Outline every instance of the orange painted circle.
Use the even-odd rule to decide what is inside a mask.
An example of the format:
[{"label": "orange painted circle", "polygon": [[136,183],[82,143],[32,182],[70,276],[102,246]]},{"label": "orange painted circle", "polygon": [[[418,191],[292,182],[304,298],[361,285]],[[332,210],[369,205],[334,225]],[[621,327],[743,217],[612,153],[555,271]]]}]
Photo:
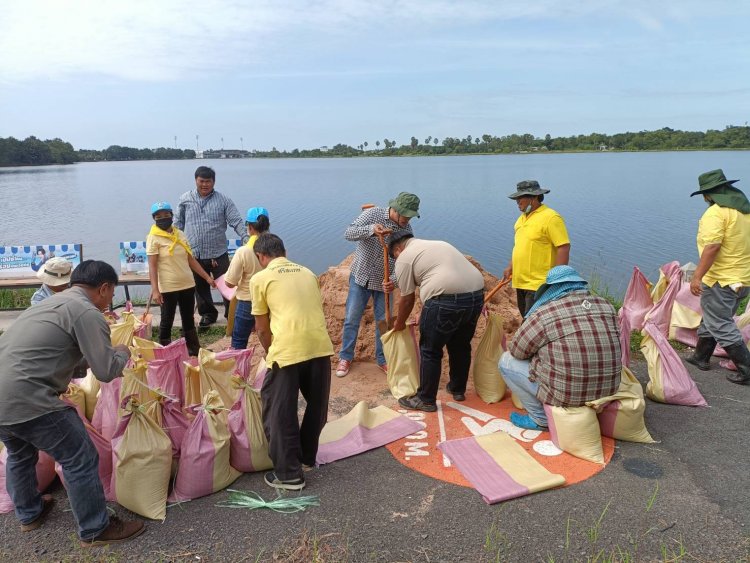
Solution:
[{"label": "orange painted circle", "polygon": [[[567,486],[586,480],[602,470],[610,460],[614,451],[614,439],[602,436],[605,466],[580,459],[565,452],[560,452],[552,444],[549,432],[539,432],[520,429],[510,423],[510,413],[516,411],[509,394],[499,403],[487,404],[474,394],[467,395],[466,401],[460,403],[454,402],[451,395],[442,392],[438,398],[438,413],[427,413],[397,409],[403,414],[424,424],[423,430],[386,446],[396,460],[413,470],[436,479],[467,487],[472,486],[436,446],[439,442],[501,431],[508,433],[537,461],[551,472],[565,477]],[[545,455],[539,451],[557,454]]]}]

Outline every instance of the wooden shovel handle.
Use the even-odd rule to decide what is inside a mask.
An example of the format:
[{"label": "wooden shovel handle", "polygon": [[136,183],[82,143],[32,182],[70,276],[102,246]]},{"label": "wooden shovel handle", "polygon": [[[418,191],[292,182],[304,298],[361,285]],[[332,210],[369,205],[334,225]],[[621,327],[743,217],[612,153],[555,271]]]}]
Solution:
[{"label": "wooden shovel handle", "polygon": [[499,290],[510,282],[512,278],[508,277],[500,281],[500,283],[493,289],[489,293],[484,300],[485,306],[491,299]]},{"label": "wooden shovel handle", "polygon": [[149,296],[146,307],[145,311],[141,317],[141,321],[145,323],[146,319],[150,312],[151,304],[151,300]]},{"label": "wooden shovel handle", "polygon": [[[381,245],[383,249],[384,255],[384,282],[388,282],[390,278],[390,269],[389,262],[388,249],[384,239],[384,235],[379,233],[377,236]],[[391,323],[390,300],[390,293],[385,293],[385,308],[386,322],[390,328]]]}]

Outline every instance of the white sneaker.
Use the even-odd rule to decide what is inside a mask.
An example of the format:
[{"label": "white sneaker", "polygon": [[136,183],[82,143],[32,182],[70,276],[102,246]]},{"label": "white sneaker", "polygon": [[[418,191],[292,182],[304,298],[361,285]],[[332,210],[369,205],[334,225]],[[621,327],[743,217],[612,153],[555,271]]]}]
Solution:
[{"label": "white sneaker", "polygon": [[341,359],[338,364],[335,373],[337,377],[345,377],[349,373],[351,366],[352,362],[347,360]]}]

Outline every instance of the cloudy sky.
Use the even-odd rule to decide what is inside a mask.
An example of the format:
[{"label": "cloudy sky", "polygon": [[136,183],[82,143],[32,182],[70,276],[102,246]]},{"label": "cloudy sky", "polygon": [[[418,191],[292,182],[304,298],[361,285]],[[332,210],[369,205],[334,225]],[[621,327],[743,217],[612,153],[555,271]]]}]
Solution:
[{"label": "cloudy sky", "polygon": [[114,144],[142,147],[173,146],[195,148],[198,134],[200,148],[237,147],[268,149],[310,148],[342,142],[353,145],[388,138],[405,144],[413,134],[419,138],[529,132],[538,136],[651,129],[663,126],[700,131],[750,121],[750,2],[711,0],[487,0],[266,0],[127,0],[3,0],[0,40],[0,137],[60,137],[80,148],[102,148]]}]

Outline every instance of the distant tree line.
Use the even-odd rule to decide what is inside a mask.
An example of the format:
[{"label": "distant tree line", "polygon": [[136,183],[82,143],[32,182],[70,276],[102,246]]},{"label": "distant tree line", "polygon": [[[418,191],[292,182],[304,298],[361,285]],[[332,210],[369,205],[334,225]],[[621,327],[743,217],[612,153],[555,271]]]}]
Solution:
[{"label": "distant tree line", "polygon": [[[422,139],[411,137],[409,143],[400,145],[393,139],[376,140],[373,145],[366,141],[355,147],[346,144],[310,149],[278,150],[275,146],[269,151],[255,150],[250,153],[255,158],[289,158],[383,156],[532,153],[537,152],[691,150],[750,149],[750,127],[727,125],[724,129],[693,132],[664,128],[653,131],[628,132],[611,135],[596,133],[566,137],[553,137],[548,134],[542,138],[527,133],[496,136],[485,134],[475,137],[469,135],[463,138],[447,137],[441,140],[432,136]],[[104,150],[74,149],[70,143],[57,139],[42,141],[33,136],[21,141],[11,138],[0,138],[0,166],[11,166],[57,164],[68,164],[76,162],[185,159],[195,159],[196,151],[169,148],[143,149],[113,145]]]}]

